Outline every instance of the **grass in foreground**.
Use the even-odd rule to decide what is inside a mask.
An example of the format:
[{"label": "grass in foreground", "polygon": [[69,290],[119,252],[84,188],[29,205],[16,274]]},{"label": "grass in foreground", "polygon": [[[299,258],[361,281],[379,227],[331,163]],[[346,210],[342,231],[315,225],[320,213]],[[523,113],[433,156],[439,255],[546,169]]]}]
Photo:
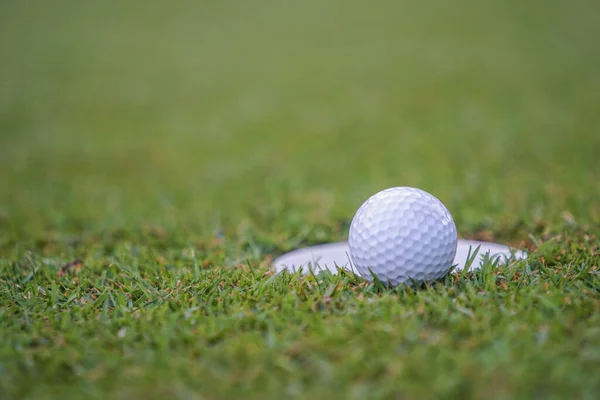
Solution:
[{"label": "grass in foreground", "polygon": [[[600,359],[600,273],[589,251],[600,247],[596,237],[584,243],[569,233],[540,248],[528,261],[498,268],[488,264],[476,273],[457,272],[436,283],[416,290],[405,288],[394,291],[367,284],[351,274],[308,276],[272,273],[261,263],[249,262],[233,268],[219,267],[220,260],[199,259],[192,249],[171,252],[168,262],[154,248],[121,240],[110,253],[102,250],[104,242],[80,263],[62,268],[52,260],[29,253],[2,265],[2,297],[11,301],[2,312],[3,335],[1,387],[13,396],[48,397],[176,398],[245,396],[365,398],[394,396],[429,397],[433,394],[455,397],[541,398],[581,396],[592,398],[600,388],[596,373]],[[223,246],[216,243],[209,254],[221,254]],[[26,386],[19,376],[37,382]],[[567,251],[571,260],[562,262]]]},{"label": "grass in foreground", "polygon": [[[600,391],[600,240],[600,158],[600,74],[598,7],[595,1],[546,2],[544,8],[519,2],[458,2],[452,6],[378,0],[374,3],[330,1],[180,4],[148,2],[142,7],[107,1],[98,4],[63,1],[50,5],[3,1],[0,6],[0,274],[0,398],[258,398],[458,398],[595,398]],[[345,239],[350,217],[363,200],[378,190],[394,185],[415,185],[433,193],[450,208],[462,236],[523,246],[532,251],[529,260],[498,268],[488,265],[473,274],[456,273],[420,289],[385,290],[348,274],[311,276],[275,275],[268,269],[273,256],[300,246]]]}]

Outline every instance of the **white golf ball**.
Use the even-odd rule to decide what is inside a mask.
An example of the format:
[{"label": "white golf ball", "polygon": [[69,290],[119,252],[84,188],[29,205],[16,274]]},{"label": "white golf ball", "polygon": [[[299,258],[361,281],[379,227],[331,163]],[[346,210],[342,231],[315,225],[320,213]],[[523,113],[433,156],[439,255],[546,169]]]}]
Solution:
[{"label": "white golf ball", "polygon": [[364,279],[371,281],[374,274],[382,283],[394,286],[413,280],[417,282],[436,280],[447,274],[451,267],[456,253],[458,240],[456,227],[449,211],[436,197],[422,190],[409,187],[393,187],[377,193],[364,202],[355,214],[350,226],[349,239],[350,256],[354,267]]}]

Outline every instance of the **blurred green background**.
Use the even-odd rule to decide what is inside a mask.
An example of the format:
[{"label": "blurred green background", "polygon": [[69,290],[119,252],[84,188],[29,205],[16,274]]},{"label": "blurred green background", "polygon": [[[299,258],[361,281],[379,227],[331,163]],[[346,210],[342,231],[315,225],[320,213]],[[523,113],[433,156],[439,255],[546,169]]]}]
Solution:
[{"label": "blurred green background", "polygon": [[[232,229],[245,221],[259,229],[287,236],[336,221],[348,221],[361,202],[378,190],[397,185],[418,186],[435,194],[450,208],[463,234],[484,225],[498,230],[516,224],[561,223],[564,210],[580,220],[598,222],[600,186],[600,52],[598,48],[600,4],[596,1],[370,1],[265,1],[91,2],[65,1],[3,1],[0,5],[0,220],[3,225],[5,248],[38,235],[125,229],[146,222],[197,235],[212,234],[217,228]],[[312,237],[313,241],[342,239],[346,233],[338,228],[332,237]]]}]

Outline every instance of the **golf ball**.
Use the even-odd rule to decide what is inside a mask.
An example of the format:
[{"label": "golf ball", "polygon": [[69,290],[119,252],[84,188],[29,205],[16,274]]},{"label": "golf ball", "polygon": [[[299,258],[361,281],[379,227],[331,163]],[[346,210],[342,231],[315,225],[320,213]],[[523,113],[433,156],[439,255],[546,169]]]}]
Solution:
[{"label": "golf ball", "polygon": [[349,245],[351,261],[355,269],[365,279],[371,282],[374,274],[382,283],[394,286],[413,280],[417,282],[436,280],[447,274],[451,267],[456,253],[458,240],[456,227],[449,211],[436,197],[420,189],[408,187],[393,187],[375,194],[364,202],[353,217],[349,232]]}]

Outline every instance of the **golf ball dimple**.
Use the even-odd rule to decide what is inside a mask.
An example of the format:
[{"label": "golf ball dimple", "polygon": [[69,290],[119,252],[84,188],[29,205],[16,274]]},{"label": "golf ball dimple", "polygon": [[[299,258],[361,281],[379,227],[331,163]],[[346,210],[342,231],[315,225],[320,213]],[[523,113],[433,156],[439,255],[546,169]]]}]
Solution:
[{"label": "golf ball dimple", "polygon": [[393,187],[377,193],[365,201],[357,211],[351,223],[348,239],[352,264],[356,270],[364,279],[371,281],[374,274],[381,282],[395,286],[413,280],[419,282],[435,280],[447,274],[451,267],[456,253],[458,240],[456,227],[449,211],[436,197],[420,189],[408,187]]}]

